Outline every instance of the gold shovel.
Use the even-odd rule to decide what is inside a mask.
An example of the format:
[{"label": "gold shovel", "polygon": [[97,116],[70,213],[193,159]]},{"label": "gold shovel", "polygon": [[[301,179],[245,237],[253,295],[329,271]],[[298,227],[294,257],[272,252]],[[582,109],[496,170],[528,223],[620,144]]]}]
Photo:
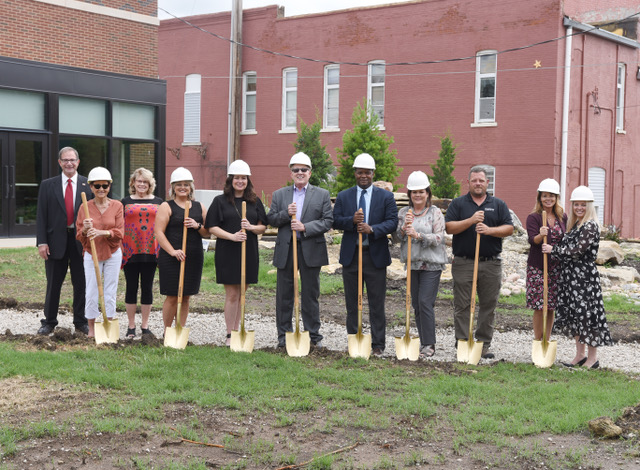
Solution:
[{"label": "gold shovel", "polygon": [[363,299],[362,301],[363,292],[362,281],[363,283],[362,264],[362,233],[359,231],[358,258],[358,332],[355,334],[348,334],[348,351],[350,356],[354,358],[361,357],[368,360],[371,353],[371,335],[362,333],[362,309]]},{"label": "gold shovel", "polygon": [[[295,328],[295,332],[286,332],[285,336],[286,344],[286,349],[289,356],[294,357],[308,356],[310,349],[310,335],[308,331],[300,332],[299,327],[299,307],[298,284],[298,270],[297,247],[297,233],[294,229],[292,240],[293,260],[294,292]],[[291,220],[295,220],[295,215],[293,215]]]},{"label": "gold shovel", "polygon": [[[246,352],[251,353],[254,347],[255,335],[254,331],[245,330],[244,324],[245,316],[245,300],[246,278],[246,240],[242,242],[241,253],[241,289],[240,300],[241,314],[240,331],[234,330],[231,332],[230,349],[237,352]],[[242,219],[246,219],[246,201],[242,201]],[[243,229],[245,233],[247,232]]]},{"label": "gold shovel", "polygon": [[[95,338],[96,344],[109,343],[117,343],[119,339],[119,323],[117,319],[109,320],[106,314],[106,310],[104,296],[104,292],[96,250],[94,239],[90,240],[92,256],[99,293],[99,301],[103,318],[103,323],[94,323]],[[81,196],[86,219],[90,218],[89,208],[87,201],[86,194],[82,191]]]},{"label": "gold shovel", "polygon": [[469,335],[468,340],[458,340],[457,353],[457,362],[466,362],[470,364],[477,365],[482,355],[483,342],[474,342],[474,334],[473,329],[476,298],[476,294],[478,271],[480,240],[480,233],[477,233],[473,275],[470,305]]},{"label": "gold shovel", "polygon": [[[411,253],[412,237],[408,236],[407,255],[407,270],[406,293],[406,329],[404,337],[395,337],[395,345],[396,355],[399,360],[408,359],[411,361],[415,361],[419,358],[420,348],[420,338],[411,337],[409,333],[410,327],[411,289]],[[407,213],[411,213],[410,209]]]},{"label": "gold shovel", "polygon": [[[540,368],[550,368],[554,363],[556,358],[557,348],[557,341],[550,341],[547,335],[548,292],[548,261],[546,252],[543,256],[543,313],[543,335],[542,340],[534,340],[532,344],[532,360],[535,365]],[[547,214],[544,210],[542,213],[542,223],[546,226],[546,218]],[[543,236],[543,244],[547,244],[547,237]]]},{"label": "gold shovel", "polygon": [[[177,349],[185,349],[188,342],[190,328],[183,328],[180,321],[180,314],[182,305],[185,267],[185,260],[183,259],[180,264],[180,269],[178,289],[178,295],[176,317],[176,327],[167,327],[165,331],[164,342],[164,347],[171,347]],[[186,257],[187,231],[187,227],[183,223],[183,229],[182,250]],[[185,208],[184,219],[186,220],[189,214],[190,202],[184,206]]]}]

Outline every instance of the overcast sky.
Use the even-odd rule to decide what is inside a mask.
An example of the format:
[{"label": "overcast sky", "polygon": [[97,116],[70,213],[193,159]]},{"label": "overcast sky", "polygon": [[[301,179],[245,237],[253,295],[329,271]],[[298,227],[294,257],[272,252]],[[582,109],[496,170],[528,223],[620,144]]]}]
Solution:
[{"label": "overcast sky", "polygon": [[[297,15],[373,5],[396,3],[402,0],[278,0],[242,0],[243,9],[246,9],[275,4],[285,7],[285,16],[293,16]],[[158,6],[172,14],[179,17],[203,14],[224,11],[230,11],[232,7],[232,0],[158,0]],[[172,18],[159,8],[157,16],[161,19]]]}]

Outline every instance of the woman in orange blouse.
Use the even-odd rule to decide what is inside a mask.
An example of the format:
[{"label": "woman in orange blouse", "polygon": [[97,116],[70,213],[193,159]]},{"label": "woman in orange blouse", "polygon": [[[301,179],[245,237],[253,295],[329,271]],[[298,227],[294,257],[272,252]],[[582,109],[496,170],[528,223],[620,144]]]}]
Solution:
[{"label": "woman in orange blouse", "polygon": [[89,337],[95,337],[95,319],[100,315],[99,304],[99,293],[91,251],[91,239],[94,243],[104,286],[104,298],[107,317],[112,320],[116,314],[116,297],[120,266],[122,258],[121,243],[124,231],[123,207],[120,201],[114,200],[107,197],[112,183],[111,173],[105,168],[96,166],[89,174],[88,179],[94,198],[88,202],[90,218],[85,218],[85,210],[79,210],[76,224],[77,238],[83,245],[83,257],[86,285],[85,315],[88,320],[89,332]]}]

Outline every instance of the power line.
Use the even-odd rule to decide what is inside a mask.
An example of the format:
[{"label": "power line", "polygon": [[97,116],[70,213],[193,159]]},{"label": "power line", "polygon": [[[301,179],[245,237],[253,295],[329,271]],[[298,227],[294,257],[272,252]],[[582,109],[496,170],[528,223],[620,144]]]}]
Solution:
[{"label": "power line", "polygon": [[[317,63],[322,63],[334,65],[368,66],[370,63],[336,61],[324,59],[318,59],[299,56],[273,51],[233,40],[209,31],[171,13],[163,8],[158,7],[158,9],[191,27],[221,40],[260,52],[296,60],[302,60]],[[625,21],[640,15],[639,11],[622,19],[603,24],[599,26],[594,26],[583,31],[576,31],[569,35],[565,35],[555,38],[541,41],[522,46],[507,49],[495,52],[496,55],[524,50],[542,45],[560,41],[569,37],[583,35],[595,30],[599,30],[603,27]],[[435,60],[431,60],[404,62],[385,63],[384,66],[402,66],[425,65],[456,62],[476,59],[477,55],[463,57]]]}]

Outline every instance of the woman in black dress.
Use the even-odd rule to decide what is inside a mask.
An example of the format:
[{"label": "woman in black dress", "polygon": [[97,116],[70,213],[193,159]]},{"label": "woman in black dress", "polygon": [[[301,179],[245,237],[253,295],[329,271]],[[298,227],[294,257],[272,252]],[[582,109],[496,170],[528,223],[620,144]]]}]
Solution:
[{"label": "woman in black dress", "polygon": [[[226,345],[230,344],[231,331],[239,329],[241,311],[240,307],[241,281],[241,243],[246,240],[246,284],[255,284],[258,280],[258,241],[257,236],[265,232],[267,221],[265,210],[261,201],[255,194],[250,177],[250,168],[243,160],[235,160],[229,167],[223,194],[216,197],[209,208],[205,225],[209,232],[217,237],[215,258],[216,282],[225,286],[225,318],[227,334]],[[246,201],[246,218],[241,218],[243,201]]]},{"label": "woman in black dress", "polygon": [[[168,201],[161,204],[157,214],[154,232],[160,247],[158,263],[160,286],[160,293],[166,296],[163,306],[163,318],[165,329],[172,326],[177,310],[178,290],[180,266],[181,261],[185,260],[185,267],[183,295],[180,317],[180,324],[185,327],[189,306],[190,296],[198,293],[202,274],[203,262],[202,236],[209,236],[202,224],[207,213],[202,204],[194,200],[195,188],[191,171],[179,166],[171,175],[171,187]],[[186,253],[182,251],[183,229],[186,225],[187,233]],[[185,218],[185,208],[190,204],[189,217]]]},{"label": "woman in black dress", "polygon": [[[585,186],[579,186],[572,192],[571,199],[572,206],[567,225],[567,232],[563,239],[555,245],[543,244],[542,249],[543,253],[549,253],[561,263],[561,273],[558,289],[555,329],[575,339],[576,345],[576,355],[570,363],[564,363],[567,367],[582,366],[592,369],[598,368],[597,347],[612,344],[610,333],[605,314],[599,275],[595,263],[598,251],[600,234],[597,216],[593,202],[594,198],[591,190]],[[588,347],[588,352],[585,356],[585,343]]]}]

